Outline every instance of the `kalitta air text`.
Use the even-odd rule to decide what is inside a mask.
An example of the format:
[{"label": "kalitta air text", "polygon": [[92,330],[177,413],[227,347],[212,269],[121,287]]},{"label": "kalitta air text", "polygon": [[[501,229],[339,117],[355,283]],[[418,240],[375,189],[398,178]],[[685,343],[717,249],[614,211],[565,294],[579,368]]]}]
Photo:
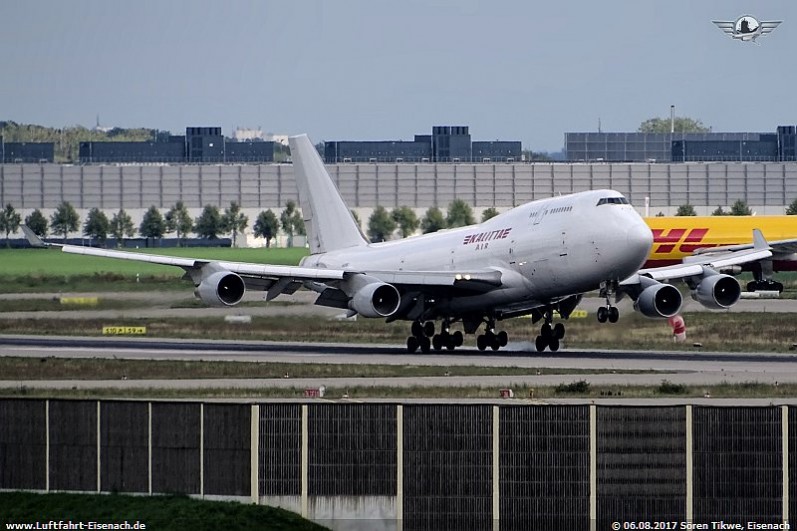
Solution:
[{"label": "kalitta air text", "polygon": [[463,245],[474,244],[507,238],[512,228],[504,228],[496,230],[466,235],[463,241]]}]

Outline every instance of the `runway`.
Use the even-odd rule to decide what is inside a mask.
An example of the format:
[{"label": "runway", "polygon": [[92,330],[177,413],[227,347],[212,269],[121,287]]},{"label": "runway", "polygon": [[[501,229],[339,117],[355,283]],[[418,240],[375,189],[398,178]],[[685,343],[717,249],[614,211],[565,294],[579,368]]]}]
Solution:
[{"label": "runway", "polygon": [[[361,378],[356,376],[340,378],[289,378],[257,379],[104,380],[0,380],[0,388],[15,388],[88,389],[176,388],[184,389],[223,388],[252,389],[272,387],[285,388],[336,387],[475,387],[550,386],[584,379],[594,385],[658,385],[663,380],[693,386],[751,382],[767,383],[797,383],[797,354],[700,352],[692,351],[665,351],[563,350],[538,356],[527,343],[510,343],[507,350],[487,353],[473,349],[427,354],[409,354],[399,345],[278,343],[237,341],[231,342],[137,339],[0,336],[0,356],[125,359],[144,360],[200,360],[286,363],[319,363],[352,365],[352,373],[360,364],[379,364],[403,366],[423,365],[440,367],[440,376],[418,377]],[[488,367],[518,367],[539,369],[540,374],[520,375],[501,375],[498,368],[495,376],[446,376],[447,368],[470,365]],[[610,371],[602,374],[580,374],[579,369]],[[568,374],[545,374],[558,368],[576,372]],[[641,371],[633,374],[612,373],[613,369]]]}]

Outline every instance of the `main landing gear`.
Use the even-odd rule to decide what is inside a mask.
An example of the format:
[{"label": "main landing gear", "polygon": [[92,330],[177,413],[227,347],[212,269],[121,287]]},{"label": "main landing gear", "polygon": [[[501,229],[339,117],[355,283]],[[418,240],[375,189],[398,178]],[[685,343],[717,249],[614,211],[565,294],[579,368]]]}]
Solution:
[{"label": "main landing gear", "polygon": [[747,283],[747,291],[753,292],[760,291],[777,291],[778,293],[782,293],[784,288],[783,284],[779,282],[771,280],[755,280]]},{"label": "main landing gear", "polygon": [[508,336],[506,332],[502,331],[495,333],[495,321],[491,319],[486,322],[486,329],[484,334],[482,334],[477,337],[477,346],[480,351],[483,351],[490,347],[494,351],[498,350],[502,347],[506,346],[508,342]]},{"label": "main landing gear", "polygon": [[441,326],[441,330],[439,334],[435,334],[435,325],[434,321],[414,321],[411,330],[412,334],[407,340],[407,348],[408,352],[413,353],[419,349],[424,353],[429,353],[433,347],[435,351],[440,351],[445,348],[451,351],[463,344],[463,334],[459,331],[452,333],[450,331],[450,322],[446,320]]},{"label": "main landing gear", "polygon": [[553,352],[559,351],[560,346],[560,340],[565,336],[565,328],[563,323],[558,323],[554,326],[551,325],[552,319],[552,310],[547,310],[544,317],[545,321],[541,328],[540,335],[536,336],[535,345],[537,352],[543,352],[547,347]]}]

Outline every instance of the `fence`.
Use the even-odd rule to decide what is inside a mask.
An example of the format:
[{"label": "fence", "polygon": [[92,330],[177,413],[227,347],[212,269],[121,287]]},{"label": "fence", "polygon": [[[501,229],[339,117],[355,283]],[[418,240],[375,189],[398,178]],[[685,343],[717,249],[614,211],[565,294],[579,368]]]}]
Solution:
[{"label": "fence", "polygon": [[797,435],[797,408],[788,406],[762,407],[544,405],[331,403],[238,403],[84,400],[2,399],[0,403],[0,489],[146,493],[181,493],[212,498],[226,498],[282,506],[336,529],[471,530],[548,530],[609,529],[613,522],[734,522],[785,523],[795,514]]}]

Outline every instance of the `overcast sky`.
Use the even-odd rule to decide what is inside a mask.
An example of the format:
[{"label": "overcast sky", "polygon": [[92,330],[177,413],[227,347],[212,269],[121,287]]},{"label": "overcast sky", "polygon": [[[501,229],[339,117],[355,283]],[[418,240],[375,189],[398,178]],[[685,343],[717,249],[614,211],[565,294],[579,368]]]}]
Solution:
[{"label": "overcast sky", "polygon": [[[634,131],[647,117],[668,117],[671,103],[678,114],[699,119],[716,131],[773,131],[777,125],[797,123],[797,22],[795,0],[656,0],[535,2],[526,0],[283,0],[278,2],[254,0],[68,0],[0,1],[0,119],[54,126],[95,124],[97,114],[103,126],[159,128],[181,135],[187,125],[220,125],[227,136],[238,126],[285,134],[308,133],[314,141],[412,139],[414,134],[430,134],[432,125],[469,125],[473,140],[521,140],[525,149],[557,152],[563,145],[563,132],[596,131],[600,119],[603,131]],[[734,20],[743,14],[784,23],[756,45],[733,40],[712,24],[711,20]]]}]

